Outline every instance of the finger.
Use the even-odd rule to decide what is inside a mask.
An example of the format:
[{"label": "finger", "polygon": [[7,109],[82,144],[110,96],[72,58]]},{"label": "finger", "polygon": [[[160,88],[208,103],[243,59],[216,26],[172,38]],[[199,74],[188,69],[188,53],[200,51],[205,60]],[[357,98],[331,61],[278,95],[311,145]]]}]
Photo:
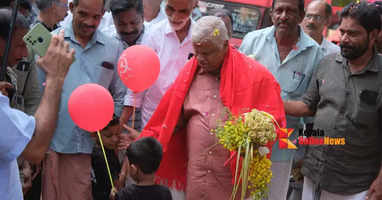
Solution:
[{"label": "finger", "polygon": [[13,85],[7,82],[0,82],[0,89],[13,88]]}]

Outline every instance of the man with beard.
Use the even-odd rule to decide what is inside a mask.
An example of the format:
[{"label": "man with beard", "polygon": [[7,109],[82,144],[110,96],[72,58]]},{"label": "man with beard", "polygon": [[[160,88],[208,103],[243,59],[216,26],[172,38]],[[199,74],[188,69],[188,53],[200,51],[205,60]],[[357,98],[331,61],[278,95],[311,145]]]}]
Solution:
[{"label": "man with beard", "polygon": [[[248,33],[243,40],[240,50],[247,55],[250,55],[270,70],[279,83],[282,90],[281,95],[284,100],[298,99],[303,95],[307,88],[315,68],[322,56],[319,45],[303,31],[299,25],[305,15],[304,10],[304,0],[273,0],[271,16],[274,25],[270,27]],[[269,199],[274,200],[282,200],[286,198],[287,193],[292,162],[295,151],[294,149],[281,149],[277,141],[274,146],[271,159],[273,163],[272,168],[273,177],[271,181]],[[297,130],[302,127],[301,119],[287,115],[287,127]],[[297,134],[294,133],[290,139],[293,141]]]},{"label": "man with beard", "polygon": [[325,26],[329,25],[332,12],[332,8],[326,1],[322,0],[314,0],[307,6],[305,16],[301,24],[303,28],[305,33],[306,33],[316,41],[320,46],[322,50],[324,55],[328,55],[334,53],[336,53],[340,51],[339,47],[333,43],[327,40],[323,36],[323,31]]},{"label": "man with beard", "polygon": [[300,101],[285,101],[284,104],[286,113],[295,116],[315,115],[314,128],[324,131],[325,137],[335,138],[343,140],[339,145],[332,145],[310,146],[307,151],[302,168],[304,179],[303,193],[302,200],[319,199],[354,200],[375,199],[382,200],[381,138],[382,126],[382,56],[375,51],[374,45],[381,25],[381,21],[377,10],[374,6],[364,3],[352,3],[345,7],[341,13],[339,26],[341,54],[333,54],[326,57],[319,64],[307,92]]},{"label": "man with beard", "polygon": [[158,79],[154,85],[149,89],[143,92],[136,94],[128,91],[125,100],[125,106],[122,115],[123,120],[127,120],[131,116],[134,106],[142,108],[142,127],[144,127],[159,103],[163,95],[173,82],[193,51],[191,40],[190,30],[193,22],[192,22],[190,17],[194,4],[194,0],[167,0],[165,10],[168,18],[152,26],[145,34],[146,34],[141,43],[154,49],[158,55],[160,60],[161,68]]},{"label": "man with beard", "polygon": [[117,116],[121,108],[124,95],[126,90],[117,73],[117,62],[122,49],[121,44],[115,39],[105,35],[97,29],[104,12],[104,0],[73,0],[69,6],[73,16],[72,21],[57,29],[52,33],[55,34],[60,30],[64,30],[64,38],[76,52],[75,61],[72,65],[67,75],[61,96],[62,97],[59,112],[57,126],[50,148],[43,163],[43,183],[42,200],[70,199],[92,199],[91,188],[91,155],[94,143],[89,133],[77,127],[71,119],[68,112],[68,100],[71,94],[78,86],[89,83],[96,83],[108,89],[112,95],[114,100]]}]

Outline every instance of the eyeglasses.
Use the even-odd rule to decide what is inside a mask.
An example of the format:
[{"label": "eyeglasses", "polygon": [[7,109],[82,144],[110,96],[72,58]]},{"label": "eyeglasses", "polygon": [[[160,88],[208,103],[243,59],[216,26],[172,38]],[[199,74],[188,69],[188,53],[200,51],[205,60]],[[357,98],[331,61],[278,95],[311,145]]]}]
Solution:
[{"label": "eyeglasses", "polygon": [[55,1],[55,4],[60,7],[68,9],[68,5],[69,4],[65,3],[59,1]]},{"label": "eyeglasses", "polygon": [[325,17],[319,15],[307,14],[305,16],[306,19],[311,19],[315,21],[321,21],[325,19]]}]

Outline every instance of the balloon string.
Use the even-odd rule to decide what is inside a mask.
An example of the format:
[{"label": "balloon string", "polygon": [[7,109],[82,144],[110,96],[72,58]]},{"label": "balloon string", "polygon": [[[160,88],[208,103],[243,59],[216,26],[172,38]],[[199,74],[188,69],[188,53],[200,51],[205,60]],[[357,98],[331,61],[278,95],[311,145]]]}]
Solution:
[{"label": "balloon string", "polygon": [[112,191],[115,191],[115,189],[112,178],[108,162],[106,154],[104,148],[101,136],[99,131],[97,131],[97,135],[98,135],[101,146],[103,153],[107,169],[110,181],[112,187]]}]

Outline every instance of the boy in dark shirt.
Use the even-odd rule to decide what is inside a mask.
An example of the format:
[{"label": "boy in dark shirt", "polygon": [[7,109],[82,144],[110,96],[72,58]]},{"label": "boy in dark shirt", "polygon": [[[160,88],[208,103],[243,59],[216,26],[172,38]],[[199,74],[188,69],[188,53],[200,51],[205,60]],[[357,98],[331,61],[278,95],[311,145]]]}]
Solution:
[{"label": "boy in dark shirt", "polygon": [[162,147],[160,143],[155,139],[151,137],[147,137],[138,140],[130,144],[127,149],[126,153],[127,159],[124,161],[127,162],[128,167],[128,173],[132,179],[137,183],[133,184],[127,186],[118,192],[115,197],[115,200],[172,200],[171,193],[167,187],[155,184],[154,180],[155,178],[155,173],[159,167],[162,157]]}]

